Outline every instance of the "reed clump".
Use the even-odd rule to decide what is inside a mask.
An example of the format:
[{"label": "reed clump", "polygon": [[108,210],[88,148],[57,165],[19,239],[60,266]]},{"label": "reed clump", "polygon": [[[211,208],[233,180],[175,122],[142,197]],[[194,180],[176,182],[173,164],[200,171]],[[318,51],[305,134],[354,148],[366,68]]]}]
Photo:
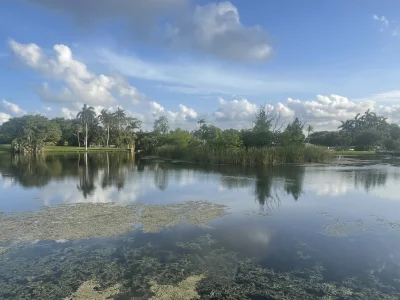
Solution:
[{"label": "reed clump", "polygon": [[212,164],[226,164],[231,165],[254,166],[285,164],[318,163],[327,162],[330,156],[328,149],[317,147],[291,146],[285,147],[254,147],[246,149],[241,147],[233,148],[218,148],[205,145],[201,145],[196,147],[183,148],[175,146],[166,146],[160,147],[156,150],[156,154],[161,157],[172,159],[178,159],[197,163]]}]

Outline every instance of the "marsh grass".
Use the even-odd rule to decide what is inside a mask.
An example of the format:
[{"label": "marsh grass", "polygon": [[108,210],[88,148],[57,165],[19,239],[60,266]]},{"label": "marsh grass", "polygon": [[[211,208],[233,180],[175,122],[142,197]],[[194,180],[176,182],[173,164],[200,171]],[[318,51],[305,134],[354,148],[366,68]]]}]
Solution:
[{"label": "marsh grass", "polygon": [[181,148],[174,146],[162,146],[155,151],[158,156],[170,159],[178,159],[197,163],[212,164],[221,164],[234,165],[253,166],[287,164],[316,163],[320,163],[328,161],[330,157],[328,149],[317,147],[305,147],[301,146],[279,147],[248,148],[247,150],[244,148],[218,148],[206,146],[200,146],[192,148]]}]

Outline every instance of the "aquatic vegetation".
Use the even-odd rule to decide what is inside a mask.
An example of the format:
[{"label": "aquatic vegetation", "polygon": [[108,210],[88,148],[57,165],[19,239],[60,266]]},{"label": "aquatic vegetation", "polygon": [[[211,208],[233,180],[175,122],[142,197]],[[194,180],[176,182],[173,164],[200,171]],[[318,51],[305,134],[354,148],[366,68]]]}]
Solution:
[{"label": "aquatic vegetation", "polygon": [[206,235],[197,237],[191,241],[185,242],[180,241],[176,243],[177,245],[178,246],[185,249],[197,250],[201,250],[204,246],[210,246],[215,243],[215,239],[214,241],[211,237],[212,236],[208,234]]},{"label": "aquatic vegetation", "polygon": [[0,247],[0,255],[8,250],[7,249],[6,247]]},{"label": "aquatic vegetation", "polygon": [[118,295],[120,291],[120,286],[117,284],[111,287],[104,290],[105,291],[97,290],[101,287],[99,285],[96,281],[92,280],[91,280],[84,282],[72,296],[64,298],[64,300],[105,300],[110,298],[111,296]]},{"label": "aquatic vegetation", "polygon": [[204,228],[210,228],[206,223],[226,214],[227,206],[206,202],[194,201],[178,204],[174,204],[163,206],[145,206],[141,213],[140,222],[143,226],[143,232],[158,232],[164,228],[175,226],[183,222],[187,222]]},{"label": "aquatic vegetation", "polygon": [[326,148],[320,147],[301,147],[297,146],[279,147],[249,147],[248,149],[242,148],[217,148],[205,145],[200,145],[195,147],[183,148],[175,146],[165,146],[157,148],[155,154],[160,157],[176,160],[176,159],[205,164],[223,164],[234,165],[253,166],[272,165],[294,163],[316,163],[327,162],[330,158],[330,153]]},{"label": "aquatic vegetation", "polygon": [[204,275],[194,275],[187,278],[181,282],[177,285],[159,285],[155,282],[151,282],[151,291],[156,294],[150,299],[155,300],[186,300],[199,299],[199,295],[196,290],[196,286],[198,282],[204,278]]},{"label": "aquatic vegetation", "polygon": [[380,223],[380,225],[387,229],[400,229],[400,221],[390,221],[386,219],[387,218],[381,216],[377,216],[373,215],[376,219],[376,221]]},{"label": "aquatic vegetation", "polygon": [[311,258],[312,257],[306,254],[301,251],[297,251],[297,254],[300,259],[307,260]]},{"label": "aquatic vegetation", "polygon": [[75,205],[62,205],[54,207],[47,207],[35,212],[19,213],[0,216],[0,242],[6,242],[12,240],[19,240],[23,242],[39,240],[64,240],[83,239],[93,237],[103,237],[117,235],[130,231],[138,213],[138,207],[127,207],[110,204],[77,204]]},{"label": "aquatic vegetation", "polygon": [[371,230],[365,227],[362,220],[350,221],[345,221],[341,219],[337,218],[335,218],[331,224],[326,225],[323,227],[324,233],[325,234],[331,236],[339,236],[337,237],[351,236],[358,235],[365,232]]},{"label": "aquatic vegetation", "polygon": [[39,240],[65,240],[84,239],[94,237],[105,237],[119,235],[134,229],[134,224],[142,224],[143,232],[158,232],[164,228],[171,227],[186,222],[202,227],[208,227],[207,222],[226,214],[227,206],[198,201],[179,204],[174,204],[162,206],[142,205],[120,206],[112,204],[88,204],[62,205],[54,207],[47,207],[35,212],[7,214],[0,214],[0,242],[7,242],[11,240],[18,240],[24,242]]},{"label": "aquatic vegetation", "polygon": [[[356,299],[400,299],[400,290],[395,288],[396,283],[393,279],[393,285],[382,284],[377,277],[369,276],[365,279],[350,278],[337,282],[327,281],[324,277],[324,266],[309,260],[311,267],[291,270],[286,272],[279,271],[259,265],[255,260],[239,257],[237,253],[223,248],[212,248],[216,244],[203,248],[201,252],[183,251],[175,252],[156,244],[145,243],[128,237],[123,236],[114,238],[109,242],[84,241],[84,243],[42,243],[15,248],[0,256],[0,268],[2,272],[0,283],[0,299],[91,299],[88,295],[97,293],[94,299],[105,299],[106,295],[120,299],[214,299],[341,299],[345,300]],[[180,298],[184,289],[191,298]]]}]

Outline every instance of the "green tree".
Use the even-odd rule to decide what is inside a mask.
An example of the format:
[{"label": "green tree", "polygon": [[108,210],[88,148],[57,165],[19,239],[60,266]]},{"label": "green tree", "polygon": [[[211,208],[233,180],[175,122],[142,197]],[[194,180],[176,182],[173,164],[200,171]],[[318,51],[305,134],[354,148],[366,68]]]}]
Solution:
[{"label": "green tree", "polygon": [[96,114],[93,107],[90,106],[90,107],[86,104],[85,103],[81,111],[77,114],[77,118],[85,127],[85,148],[87,151],[88,147],[88,127],[94,120],[96,116]]},{"label": "green tree", "polygon": [[75,125],[75,130],[78,142],[78,147],[80,147],[80,133],[82,133],[83,129],[82,125],[78,123],[76,124]]},{"label": "green tree", "polygon": [[400,138],[400,126],[396,124],[391,124],[389,129],[390,135],[393,140],[399,140]]},{"label": "green tree", "polygon": [[121,130],[122,123],[125,121],[126,115],[124,111],[124,110],[119,107],[118,106],[116,113],[115,111],[114,116],[116,120],[118,128],[118,130]]},{"label": "green tree", "polygon": [[255,118],[253,129],[254,132],[263,132],[270,131],[270,129],[272,125],[272,121],[267,111],[264,106],[260,106],[259,110]]},{"label": "green tree", "polygon": [[314,127],[312,125],[308,125],[306,131],[307,129],[307,140],[309,143],[310,139],[310,133],[313,133],[314,131]]},{"label": "green tree", "polygon": [[110,131],[110,127],[112,126],[113,122],[113,116],[108,110],[104,109],[103,108],[98,118],[103,125],[106,130],[107,134],[106,141],[106,146],[109,147]]},{"label": "green tree", "polygon": [[161,134],[165,134],[169,132],[169,128],[168,121],[167,117],[163,116],[160,116],[159,118],[155,120],[153,127],[153,131],[156,133]]},{"label": "green tree", "polygon": [[288,124],[286,128],[283,133],[280,134],[280,136],[279,141],[281,146],[288,146],[292,144],[300,144],[304,143],[305,137],[304,133],[303,135],[304,124],[301,123],[298,118],[295,118],[295,119],[292,123]]}]

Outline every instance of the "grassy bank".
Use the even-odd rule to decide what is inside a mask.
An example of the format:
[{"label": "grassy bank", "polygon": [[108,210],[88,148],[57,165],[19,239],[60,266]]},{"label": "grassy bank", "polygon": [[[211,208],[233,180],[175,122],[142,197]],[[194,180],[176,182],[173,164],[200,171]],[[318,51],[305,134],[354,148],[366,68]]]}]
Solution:
[{"label": "grassy bank", "polygon": [[247,150],[243,148],[233,149],[222,149],[212,148],[208,146],[201,146],[193,148],[181,148],[173,146],[159,147],[155,154],[161,157],[183,160],[199,163],[210,164],[223,164],[234,165],[255,166],[298,163],[306,163],[310,162],[317,163],[326,162],[330,157],[329,152],[325,148],[313,147],[303,147],[299,146],[262,148],[250,148]]},{"label": "grassy bank", "polygon": [[[63,152],[61,153],[70,152],[86,152],[85,147],[65,146],[45,146],[44,152],[48,153],[52,153]],[[107,148],[103,147],[101,148],[88,148],[87,152],[97,152],[101,151],[112,152],[117,152],[126,151],[126,149],[120,148]],[[9,144],[0,144],[0,153],[9,153],[11,152],[11,148]]]},{"label": "grassy bank", "polygon": [[332,151],[331,154],[336,156],[340,155],[351,156],[355,156],[372,155],[376,155],[376,152],[374,151]]},{"label": "grassy bank", "polygon": [[11,151],[11,145],[7,144],[0,144],[0,153],[10,153]]},{"label": "grassy bank", "polygon": [[[46,146],[44,150],[46,152],[86,152],[85,147],[65,146]],[[102,151],[111,152],[115,152],[126,151],[126,149],[118,148],[110,148],[102,147],[100,148],[88,148],[87,152],[97,152]]]}]

